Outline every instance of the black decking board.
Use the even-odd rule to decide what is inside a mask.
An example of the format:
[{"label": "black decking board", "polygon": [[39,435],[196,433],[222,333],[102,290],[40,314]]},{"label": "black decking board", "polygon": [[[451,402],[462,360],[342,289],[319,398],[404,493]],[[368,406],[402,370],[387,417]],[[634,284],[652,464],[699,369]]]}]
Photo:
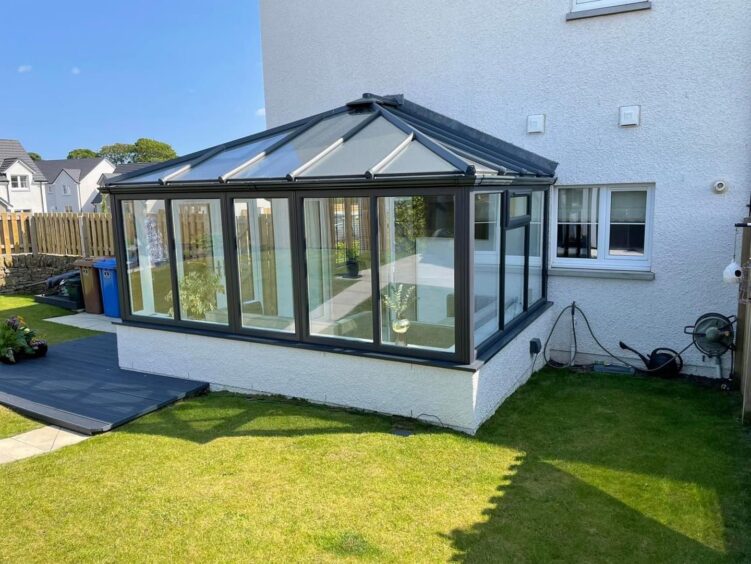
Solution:
[{"label": "black decking board", "polygon": [[188,396],[208,391],[208,384],[204,382],[121,370],[117,363],[117,347],[115,335],[106,334],[68,342],[50,347],[47,356],[41,359],[26,360],[14,365],[0,365],[0,403],[34,418],[85,434],[94,434],[106,431]]}]

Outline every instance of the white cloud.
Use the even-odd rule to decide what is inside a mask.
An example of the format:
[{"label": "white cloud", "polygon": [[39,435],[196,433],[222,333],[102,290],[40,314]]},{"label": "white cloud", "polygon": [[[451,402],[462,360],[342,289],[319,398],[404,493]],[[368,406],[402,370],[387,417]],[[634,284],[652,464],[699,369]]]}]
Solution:
[{"label": "white cloud", "polygon": [[32,67],[31,65],[23,64],[25,65],[21,65],[17,68],[17,72],[22,74],[24,73],[28,73],[32,71]]},{"label": "white cloud", "polygon": [[266,111],[265,107],[261,107],[263,108],[258,108],[255,113],[256,116],[261,117],[265,117],[266,115]]},{"label": "white cloud", "polygon": [[71,74],[75,75],[79,75],[81,72],[80,68],[76,66],[73,66],[71,70]]}]

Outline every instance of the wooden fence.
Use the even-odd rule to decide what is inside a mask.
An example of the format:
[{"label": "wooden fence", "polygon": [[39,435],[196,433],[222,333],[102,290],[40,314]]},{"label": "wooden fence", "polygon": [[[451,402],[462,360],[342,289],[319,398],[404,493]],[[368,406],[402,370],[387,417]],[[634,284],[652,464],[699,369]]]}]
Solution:
[{"label": "wooden fence", "polygon": [[23,212],[2,212],[0,216],[0,250],[4,256],[25,253],[33,253],[78,256],[114,256],[114,247],[111,218],[110,214],[100,213],[45,213],[31,214]]}]

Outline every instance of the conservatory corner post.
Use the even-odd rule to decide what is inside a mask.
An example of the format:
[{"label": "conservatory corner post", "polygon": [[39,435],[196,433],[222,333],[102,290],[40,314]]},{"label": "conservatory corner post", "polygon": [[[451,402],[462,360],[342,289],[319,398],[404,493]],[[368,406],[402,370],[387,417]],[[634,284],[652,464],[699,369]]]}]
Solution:
[{"label": "conservatory corner post", "polygon": [[126,319],[130,316],[131,306],[129,296],[129,291],[127,270],[128,268],[123,225],[122,220],[121,200],[113,194],[111,194],[111,208],[114,243],[114,249],[117,265],[116,274],[118,281],[118,290],[121,307],[121,318]]}]

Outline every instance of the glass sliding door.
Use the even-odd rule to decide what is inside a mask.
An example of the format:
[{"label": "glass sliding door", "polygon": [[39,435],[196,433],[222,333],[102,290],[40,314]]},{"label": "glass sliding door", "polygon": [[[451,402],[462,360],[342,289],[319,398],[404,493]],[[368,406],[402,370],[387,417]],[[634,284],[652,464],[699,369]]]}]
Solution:
[{"label": "glass sliding door", "polygon": [[502,211],[503,193],[484,193],[474,195],[474,336],[475,344],[479,345],[488,338],[500,330],[500,307],[501,301],[500,290]]},{"label": "glass sliding door", "polygon": [[164,200],[124,200],[122,204],[123,224],[126,254],[130,310],[133,315],[163,318],[174,318],[168,245],[166,213]]},{"label": "glass sliding door", "polygon": [[237,241],[237,254],[242,327],[287,332],[295,332],[289,206],[286,198],[250,198],[234,200],[235,225]]},{"label": "glass sliding door", "polygon": [[454,235],[455,217],[453,196],[378,197],[379,245],[380,265],[381,339],[383,343],[401,346],[450,352],[455,350]]},{"label": "glass sliding door", "polygon": [[303,206],[306,249],[307,288],[309,329],[311,335],[369,342],[373,342],[372,285],[371,281],[370,198],[305,198]]},{"label": "glass sliding door", "polygon": [[222,227],[221,202],[217,199],[184,199],[172,201],[172,217],[176,254],[176,263],[180,319],[215,324],[228,325],[228,320],[224,247]]}]

